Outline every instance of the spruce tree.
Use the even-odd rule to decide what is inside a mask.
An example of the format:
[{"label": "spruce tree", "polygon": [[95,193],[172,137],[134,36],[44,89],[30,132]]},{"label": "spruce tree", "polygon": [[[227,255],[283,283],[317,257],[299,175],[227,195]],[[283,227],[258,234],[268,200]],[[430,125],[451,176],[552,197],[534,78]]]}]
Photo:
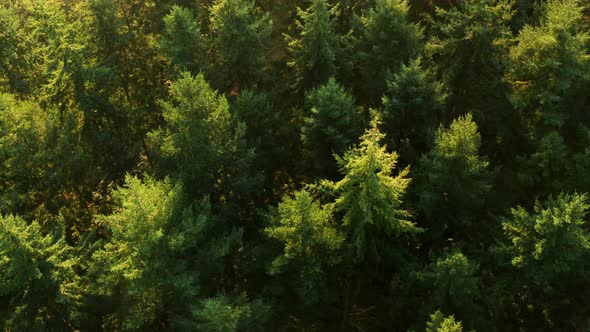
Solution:
[{"label": "spruce tree", "polygon": [[152,140],[157,146],[163,157],[160,171],[173,174],[182,181],[193,196],[214,195],[214,201],[231,199],[233,195],[246,194],[250,187],[260,182],[260,177],[250,173],[254,152],[246,147],[244,138],[245,125],[230,114],[227,98],[211,88],[202,73],[196,76],[186,72],[171,85],[171,100],[162,102],[164,120],[167,126],[150,134]]},{"label": "spruce tree", "polygon": [[261,82],[263,77],[269,39],[272,28],[272,22],[268,14],[261,15],[256,9],[255,2],[251,0],[216,0],[211,7],[210,28],[212,35],[212,41],[216,71],[220,76],[220,87],[246,88]]},{"label": "spruce tree", "polygon": [[513,267],[519,281],[514,283],[514,275],[508,276],[513,282],[510,284],[516,294],[521,294],[514,300],[520,305],[519,314],[536,317],[524,323],[526,328],[533,329],[557,327],[567,329],[578,327],[588,327],[588,307],[583,305],[586,297],[585,293],[579,291],[588,288],[588,258],[590,254],[590,235],[586,222],[589,206],[587,196],[579,194],[560,194],[556,198],[551,196],[544,202],[537,201],[532,213],[521,207],[512,209],[510,215],[502,220],[505,241],[498,252],[506,254],[507,263]]},{"label": "spruce tree", "polygon": [[420,53],[422,33],[418,25],[410,21],[408,14],[409,6],[406,0],[377,0],[374,7],[368,10],[360,19],[359,35],[355,40],[354,55],[359,77],[361,94],[367,97],[362,99],[374,104],[378,103],[379,99],[385,91],[387,78],[395,73],[414,56]]},{"label": "spruce tree", "polygon": [[398,73],[389,76],[387,80],[387,89],[382,99],[383,105],[382,115],[383,121],[382,129],[387,136],[388,145],[400,151],[400,156],[407,163],[416,160],[431,147],[434,140],[434,135],[438,126],[444,118],[445,101],[448,96],[443,83],[437,81],[433,73],[424,67],[421,60],[418,58],[413,60],[407,65],[402,65]]},{"label": "spruce tree", "polygon": [[521,30],[516,40],[517,44],[510,49],[510,67],[506,76],[512,87],[512,102],[519,111],[533,138],[538,138],[552,130],[560,130],[568,141],[575,142],[580,139],[579,125],[589,126],[590,122],[587,113],[587,91],[589,82],[588,69],[590,65],[588,58],[588,28],[585,24],[582,4],[576,0],[559,1],[553,0],[545,3],[543,14],[539,24],[534,26],[528,25]]},{"label": "spruce tree", "polygon": [[210,215],[207,202],[192,205],[183,193],[182,185],[172,184],[170,180],[158,181],[148,177],[144,181],[128,175],[125,185],[114,192],[117,206],[113,214],[100,217],[100,222],[108,231],[110,235],[106,244],[93,253],[90,274],[96,282],[91,286],[92,293],[101,299],[96,306],[103,302],[114,304],[102,318],[105,329],[133,329],[162,327],[173,329],[182,327],[175,324],[184,324],[184,330],[195,330],[197,318],[193,316],[193,308],[198,305],[200,292],[206,293],[216,288],[218,275],[223,269],[223,258],[228,255],[243,233],[239,228],[220,228]]},{"label": "spruce tree", "polygon": [[430,321],[427,323],[426,332],[463,332],[462,322],[455,320],[454,315],[446,317],[442,314],[440,310],[437,310],[436,312],[430,315]]},{"label": "spruce tree", "polygon": [[[448,123],[459,116],[470,112],[480,125],[485,151],[504,150],[499,159],[514,158],[514,152],[521,148],[522,144],[514,144],[522,141],[521,128],[508,99],[509,87],[504,83],[503,76],[507,66],[508,45],[512,35],[509,24],[513,15],[512,0],[463,0],[448,9],[436,7],[436,14],[430,21],[428,32],[430,36],[425,48],[430,65],[437,70],[437,78],[445,82],[449,90],[448,106],[444,123]],[[491,157],[491,153],[486,153]]]},{"label": "spruce tree", "polygon": [[474,237],[472,226],[477,228],[481,233],[483,225],[474,223],[481,221],[481,210],[486,204],[486,195],[490,189],[490,175],[488,169],[488,163],[479,154],[481,139],[476,124],[469,114],[456,120],[447,128],[440,127],[436,133],[433,149],[421,159],[417,170],[415,191],[418,196],[417,204],[424,227],[429,229],[428,236],[440,244],[447,239],[459,237],[458,241],[467,241],[467,236]]},{"label": "spruce tree", "polygon": [[337,157],[337,161],[344,178],[337,182],[323,182],[336,193],[336,210],[343,212],[343,225],[349,237],[349,241],[353,247],[355,261],[362,261],[367,260],[377,262],[391,254],[389,246],[393,245],[391,238],[399,237],[406,233],[411,234],[421,231],[409,219],[410,215],[402,206],[403,199],[410,181],[407,177],[410,168],[403,169],[395,177],[393,173],[398,157],[396,152],[391,153],[380,143],[385,136],[376,128],[377,123],[374,119],[372,126],[361,136],[359,145],[350,149],[341,157]]},{"label": "spruce tree", "polygon": [[445,254],[427,267],[424,271],[418,272],[417,277],[424,286],[428,290],[425,301],[427,302],[421,310],[429,310],[433,308],[438,308],[444,312],[454,312],[463,322],[467,322],[471,326],[485,326],[481,310],[479,306],[482,295],[481,292],[481,281],[479,275],[479,268],[478,264],[470,260],[463,254],[459,251],[452,251]]},{"label": "spruce tree", "polygon": [[301,134],[302,140],[311,151],[311,158],[313,162],[315,176],[333,178],[337,173],[337,168],[331,155],[344,153],[346,149],[353,145],[362,131],[363,119],[360,108],[356,106],[354,98],[333,77],[327,83],[308,92],[306,96],[309,116],[305,118],[305,123]]},{"label": "spruce tree", "polygon": [[3,329],[13,331],[75,330],[79,324],[81,303],[84,295],[84,289],[77,271],[80,267],[75,248],[67,244],[62,227],[46,232],[38,221],[29,224],[19,217],[11,216],[0,216],[0,300],[0,323]]},{"label": "spruce tree", "polygon": [[322,205],[305,190],[295,192],[292,196],[285,196],[279,204],[277,209],[270,214],[270,226],[265,229],[266,236],[281,243],[284,248],[282,254],[274,259],[269,270],[272,275],[282,275],[286,277],[283,282],[290,286],[283,287],[287,294],[293,292],[298,304],[303,307],[327,301],[324,297],[328,281],[327,274],[329,268],[340,261],[339,255],[345,238],[333,221],[333,204]]},{"label": "spruce tree", "polygon": [[208,61],[207,56],[208,50],[205,38],[201,33],[201,29],[194,15],[190,9],[178,6],[173,6],[169,14],[164,17],[164,32],[159,43],[159,49],[161,54],[172,64],[176,66],[181,70],[186,70],[196,74],[206,70]]},{"label": "spruce tree", "polygon": [[299,32],[296,37],[285,35],[289,46],[290,59],[288,65],[293,68],[295,77],[293,85],[301,91],[305,91],[318,85],[326,83],[330,78],[338,73],[338,60],[342,52],[341,37],[336,34],[335,29],[335,19],[337,15],[337,6],[331,7],[329,3],[325,0],[312,0],[311,5],[305,10],[298,8],[298,15],[300,19],[296,22]]}]

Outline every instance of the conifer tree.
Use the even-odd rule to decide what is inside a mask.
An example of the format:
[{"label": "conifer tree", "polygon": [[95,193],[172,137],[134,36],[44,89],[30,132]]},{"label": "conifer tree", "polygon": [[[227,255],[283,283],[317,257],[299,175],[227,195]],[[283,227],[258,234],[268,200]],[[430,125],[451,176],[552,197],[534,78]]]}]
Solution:
[{"label": "conifer tree", "polygon": [[410,234],[419,232],[419,228],[409,221],[410,214],[402,208],[402,201],[410,181],[407,177],[409,168],[400,171],[398,175],[394,176],[393,171],[397,163],[398,156],[396,152],[391,153],[387,152],[386,147],[380,144],[384,136],[377,127],[377,120],[373,120],[372,128],[365,131],[358,146],[350,149],[341,157],[337,157],[337,161],[344,179],[334,183],[324,182],[336,192],[336,209],[344,214],[343,219],[343,225],[349,236],[349,241],[353,247],[355,260],[360,261],[379,261],[388,255],[388,246],[392,244],[390,239],[401,236],[406,233]]},{"label": "conifer tree", "polygon": [[559,130],[563,128],[563,132],[569,140],[575,141],[580,136],[569,138],[579,132],[578,125],[590,125],[590,118],[588,118],[586,92],[589,80],[588,71],[590,64],[587,43],[589,39],[588,28],[585,24],[581,2],[574,0],[559,1],[553,0],[544,4],[544,11],[539,24],[535,26],[528,25],[521,30],[517,38],[517,43],[510,51],[510,67],[506,77],[512,87],[512,100],[515,107],[519,110],[533,137],[539,137],[551,130]]},{"label": "conifer tree", "polygon": [[440,310],[437,310],[436,312],[430,315],[430,321],[427,323],[426,332],[462,332],[463,330],[461,321],[456,321],[453,315],[446,317],[442,314]]},{"label": "conifer tree", "polygon": [[453,251],[444,255],[428,266],[425,270],[418,273],[418,279],[425,284],[427,289],[429,289],[426,308],[421,308],[428,310],[428,306],[438,308],[444,312],[453,312],[459,316],[464,322],[469,322],[471,326],[478,324],[483,325],[483,321],[479,309],[479,301],[481,298],[481,282],[479,276],[479,268],[478,264],[471,261],[463,254],[458,251]]},{"label": "conifer tree", "polygon": [[284,104],[276,93],[256,92],[247,90],[241,92],[231,106],[231,111],[239,121],[243,122],[246,126],[245,138],[250,148],[254,148],[256,153],[255,160],[257,173],[264,173],[268,185],[273,186],[277,184],[276,177],[281,172],[293,173],[295,166],[290,163],[285,163],[284,160],[291,160],[293,154],[300,149],[300,131],[299,126],[294,124],[292,111],[281,110]]},{"label": "conifer tree", "polygon": [[341,37],[336,34],[335,29],[335,19],[337,15],[337,6],[331,7],[327,0],[312,0],[311,5],[305,10],[298,8],[298,15],[300,19],[296,22],[299,33],[296,37],[285,35],[289,46],[290,58],[288,65],[293,68],[295,76],[294,86],[301,91],[310,89],[318,85],[326,83],[330,78],[338,73],[338,60],[342,52]]},{"label": "conifer tree", "polygon": [[419,53],[422,35],[420,28],[414,23],[410,21],[408,14],[409,6],[406,0],[377,0],[374,7],[368,10],[360,19],[359,35],[355,41],[355,54],[361,85],[362,94],[366,96],[366,100],[375,104],[386,90],[386,78],[398,72],[402,65],[408,62],[411,58]]},{"label": "conifer tree", "polygon": [[[285,196],[275,212],[270,215],[271,225],[264,230],[269,238],[279,241],[284,247],[282,254],[273,260],[270,270],[271,275],[279,275],[284,274],[287,278],[283,281],[292,286],[298,302],[301,306],[312,305],[325,300],[322,294],[326,293],[327,281],[327,269],[339,262],[339,252],[344,241],[344,237],[333,222],[333,204],[321,205],[305,189],[294,193],[293,197]],[[292,287],[284,286],[288,294]]]},{"label": "conifer tree", "polygon": [[191,205],[183,194],[182,186],[172,184],[169,180],[159,181],[149,178],[142,180],[128,176],[124,187],[118,189],[115,193],[118,206],[113,214],[101,217],[100,221],[110,234],[109,241],[92,255],[91,274],[96,282],[92,287],[92,293],[103,298],[99,303],[107,301],[115,304],[103,318],[105,329],[135,329],[155,327],[180,328],[176,323],[193,324],[191,329],[195,328],[196,321],[192,311],[198,303],[198,293],[210,291],[215,285],[216,274],[223,270],[223,259],[241,237],[242,231],[238,229],[220,229],[209,214],[207,204]]},{"label": "conifer tree", "polygon": [[216,0],[211,7],[211,23],[212,43],[216,68],[218,73],[221,74],[220,83],[222,87],[229,87],[246,88],[260,81],[263,77],[269,39],[272,28],[272,22],[268,14],[261,15],[256,9],[254,0]]},{"label": "conifer tree", "polygon": [[266,330],[264,323],[270,319],[270,307],[258,300],[250,302],[246,296],[242,295],[232,299],[225,296],[219,296],[202,301],[198,308],[194,313],[198,323],[198,329],[205,331],[225,332],[244,331],[257,331],[262,332]]},{"label": "conifer tree", "polygon": [[[490,175],[487,169],[489,163],[479,156],[481,140],[476,124],[470,114],[455,120],[448,128],[440,127],[436,133],[433,149],[420,160],[417,178],[416,192],[418,196],[418,208],[423,218],[424,226],[429,229],[429,233],[432,238],[441,241],[458,236],[474,236],[474,234],[467,233],[473,223],[481,219],[477,219],[486,201],[486,194],[490,189]],[[477,224],[480,233],[483,225]]]},{"label": "conifer tree", "polygon": [[382,99],[383,105],[383,123],[382,127],[387,136],[387,141],[391,142],[390,146],[400,150],[401,157],[406,161],[414,161],[432,145],[436,128],[443,119],[445,103],[447,96],[444,85],[436,80],[432,72],[423,66],[420,58],[416,58],[407,65],[402,65],[398,73],[389,76],[387,80],[387,90]]},{"label": "conifer tree", "polygon": [[359,108],[355,104],[355,100],[334,78],[330,78],[327,83],[312,90],[306,94],[307,103],[310,113],[305,119],[305,123],[301,134],[303,142],[310,148],[314,167],[314,172],[317,176],[333,178],[337,170],[332,155],[344,153],[347,148],[353,145],[362,131],[363,123],[362,115]]},{"label": "conifer tree", "polygon": [[237,120],[230,113],[227,99],[211,88],[202,73],[194,77],[185,71],[180,78],[171,85],[171,100],[162,103],[165,128],[151,133],[151,138],[159,147],[164,158],[162,171],[169,171],[183,181],[187,188],[194,197],[213,194],[214,203],[224,195],[226,201],[234,195],[245,194],[251,186],[259,183],[259,177],[251,174],[250,169],[254,156],[253,151],[246,148],[244,139],[245,125]]},{"label": "conifer tree", "polygon": [[522,315],[532,315],[539,319],[527,321],[528,328],[553,328],[558,327],[567,329],[588,325],[588,307],[583,305],[586,295],[579,290],[587,289],[589,277],[588,258],[590,254],[590,235],[588,231],[586,217],[590,206],[586,194],[560,194],[556,198],[550,197],[544,202],[536,201],[533,214],[522,207],[513,208],[509,217],[503,219],[502,226],[506,240],[500,251],[506,254],[509,261],[520,277],[520,281],[512,284],[516,293],[521,294],[516,300],[521,305]]},{"label": "conifer tree", "polygon": [[195,74],[207,70],[207,53],[208,51],[205,38],[201,35],[201,29],[196,19],[190,9],[178,6],[173,6],[169,14],[164,17],[164,32],[159,43],[159,49],[161,54],[172,64],[182,70],[186,70]]},{"label": "conifer tree", "polygon": [[81,304],[84,292],[77,270],[79,265],[76,255],[75,249],[66,243],[62,227],[46,233],[37,220],[29,224],[19,217],[11,216],[0,216],[0,300],[0,325],[4,330],[20,331],[73,330],[79,324]]},{"label": "conifer tree", "polygon": [[430,37],[426,45],[426,53],[432,65],[437,71],[437,77],[445,82],[450,92],[445,120],[445,124],[469,111],[480,124],[485,150],[506,150],[504,158],[513,158],[513,150],[520,148],[521,144],[513,144],[522,140],[518,133],[522,131],[508,99],[508,86],[504,83],[503,76],[507,66],[506,56],[508,52],[508,43],[512,36],[509,24],[513,15],[512,0],[492,0],[488,1],[472,0],[462,0],[448,10],[437,6],[435,17],[431,20],[429,31]]}]

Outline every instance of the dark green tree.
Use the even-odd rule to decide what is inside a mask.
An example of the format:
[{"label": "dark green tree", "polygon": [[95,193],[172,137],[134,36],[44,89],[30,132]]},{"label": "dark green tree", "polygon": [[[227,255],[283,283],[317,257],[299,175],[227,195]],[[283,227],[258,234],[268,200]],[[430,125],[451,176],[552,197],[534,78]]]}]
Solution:
[{"label": "dark green tree", "polygon": [[472,326],[484,325],[481,315],[479,305],[481,297],[481,281],[479,275],[479,268],[478,264],[471,261],[463,254],[458,251],[453,251],[444,255],[431,264],[423,271],[418,272],[417,276],[420,282],[424,284],[428,292],[421,309],[431,313],[432,308],[438,308],[444,312],[453,312],[462,320]]},{"label": "dark green tree", "polygon": [[512,87],[512,102],[519,111],[532,137],[537,138],[552,130],[562,130],[565,138],[574,142],[580,138],[578,127],[582,125],[588,126],[590,122],[587,113],[587,91],[589,82],[588,69],[590,65],[588,58],[588,31],[583,14],[581,1],[573,0],[565,1],[547,1],[540,22],[537,26],[525,26],[520,32],[516,40],[517,44],[510,49],[510,67],[506,77]]},{"label": "dark green tree", "polygon": [[337,16],[337,6],[331,7],[329,3],[325,0],[312,0],[311,5],[305,10],[298,8],[298,15],[300,19],[296,23],[299,32],[296,37],[284,35],[288,42],[290,57],[288,64],[294,70],[294,86],[301,91],[305,91],[317,85],[326,83],[330,78],[338,73],[338,60],[342,52],[341,37],[335,33],[335,19]]},{"label": "dark green tree", "polygon": [[228,100],[211,88],[202,74],[194,76],[186,72],[177,80],[171,84],[171,100],[162,102],[163,114],[166,125],[163,129],[151,133],[151,139],[158,145],[163,157],[162,172],[169,172],[182,180],[193,197],[200,197],[204,195],[213,195],[213,202],[226,201],[239,194],[247,192],[251,185],[258,181],[257,177],[247,179],[254,156],[254,152],[246,147],[244,138],[245,126],[230,114]]},{"label": "dark green tree", "polygon": [[401,158],[407,163],[415,161],[431,147],[436,129],[444,117],[445,102],[448,95],[443,84],[437,81],[431,71],[423,67],[421,60],[418,58],[413,60],[407,65],[402,65],[398,73],[389,76],[387,80],[387,89],[382,99],[383,105],[382,115],[383,121],[382,129],[387,136],[388,145],[400,151]]},{"label": "dark green tree", "polygon": [[[119,188],[114,194],[118,205],[113,214],[101,217],[100,222],[110,233],[107,244],[93,253],[89,272],[95,281],[90,290],[100,299],[96,305],[102,306],[99,311],[104,311],[100,324],[106,329],[175,328],[193,331],[198,325],[193,309],[199,304],[199,294],[206,294],[219,285],[216,275],[223,271],[223,258],[228,255],[243,233],[240,229],[220,229],[210,215],[206,203],[194,205],[188,204],[181,185],[173,185],[169,180],[159,181],[149,178],[142,180],[128,176],[124,187]],[[111,303],[107,308],[103,303]]]},{"label": "dark green tree", "polygon": [[306,101],[309,111],[309,116],[305,118],[305,123],[301,135],[303,143],[310,149],[312,162],[315,176],[333,178],[337,175],[337,167],[333,160],[332,154],[342,154],[355,143],[363,128],[363,118],[362,109],[355,105],[355,98],[332,77],[327,83],[308,92],[306,96]]},{"label": "dark green tree", "polygon": [[480,125],[486,154],[494,158],[491,152],[500,151],[498,159],[506,160],[514,157],[514,153],[523,145],[514,143],[523,141],[519,135],[522,131],[508,99],[509,88],[504,82],[503,77],[507,64],[508,44],[512,36],[509,24],[513,14],[513,0],[493,0],[489,1],[471,0],[462,0],[448,10],[437,7],[436,14],[429,24],[428,33],[430,37],[426,45],[426,53],[432,67],[436,68],[438,78],[444,81],[450,91],[445,119],[445,124],[469,111]]},{"label": "dark green tree", "polygon": [[377,0],[374,7],[368,10],[359,18],[360,22],[357,34],[360,35],[355,40],[354,55],[358,73],[359,86],[361,95],[366,96],[362,99],[376,105],[386,89],[386,80],[400,69],[402,65],[406,63],[413,57],[419,53],[421,46],[422,32],[418,25],[410,21],[408,14],[409,6],[407,0]]},{"label": "dark green tree", "polygon": [[221,75],[220,80],[221,87],[230,87],[243,89],[261,82],[264,75],[269,39],[272,28],[272,22],[268,14],[262,14],[256,10],[255,2],[250,0],[216,0],[211,8],[211,29],[213,51],[217,75]]},{"label": "dark green tree", "polygon": [[164,17],[164,23],[165,29],[159,43],[159,51],[170,63],[176,66],[181,70],[187,70],[195,74],[206,70],[208,62],[208,52],[207,43],[201,32],[200,26],[193,13],[190,9],[178,6],[173,6],[169,14]]},{"label": "dark green tree", "polygon": [[[469,114],[456,120],[447,128],[440,127],[436,133],[433,149],[421,159],[417,170],[415,191],[418,197],[417,208],[420,213],[422,226],[429,229],[428,236],[440,245],[450,238],[470,243],[469,239],[477,236],[472,232],[477,228],[479,233],[484,232],[485,226],[481,224],[481,212],[486,203],[486,195],[490,189],[490,175],[488,169],[488,163],[479,154],[481,140],[476,124]],[[480,235],[485,238],[484,234]]]},{"label": "dark green tree", "polygon": [[202,301],[199,307],[195,310],[194,315],[198,322],[198,329],[206,331],[224,332],[245,331],[266,331],[264,324],[270,317],[270,307],[259,300],[251,301],[243,295],[233,298],[229,298],[226,296],[219,296]]},{"label": "dark green tree", "polygon": [[513,208],[510,216],[503,219],[502,226],[506,240],[501,248],[508,258],[507,264],[512,266],[519,281],[515,282],[514,275],[510,276],[516,296],[514,300],[519,304],[519,315],[532,317],[524,322],[525,328],[573,328],[588,327],[588,307],[584,305],[586,296],[581,290],[588,288],[588,258],[590,254],[590,236],[586,220],[589,206],[586,195],[574,194],[561,194],[556,198],[549,197],[544,203],[536,201],[533,213],[528,212],[524,207]]},{"label": "dark green tree", "polygon": [[294,192],[293,197],[285,196],[276,210],[271,213],[270,218],[271,225],[264,230],[268,237],[279,242],[284,246],[283,253],[274,259],[270,268],[271,275],[283,275],[287,278],[283,281],[290,286],[284,286],[287,294],[293,292],[299,304],[303,307],[327,301],[324,296],[328,286],[326,273],[328,268],[338,263],[340,259],[339,255],[344,241],[344,237],[333,221],[333,204],[322,205],[314,200],[310,193],[305,190]]}]

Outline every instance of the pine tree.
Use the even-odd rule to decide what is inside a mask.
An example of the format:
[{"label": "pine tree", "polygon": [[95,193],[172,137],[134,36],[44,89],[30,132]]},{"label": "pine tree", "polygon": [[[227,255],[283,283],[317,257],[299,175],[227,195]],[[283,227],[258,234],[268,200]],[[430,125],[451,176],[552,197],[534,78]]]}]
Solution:
[{"label": "pine tree", "polygon": [[467,241],[466,236],[474,237],[471,226],[478,227],[478,232],[482,232],[482,224],[474,225],[481,213],[481,209],[486,205],[486,194],[490,189],[490,175],[488,171],[488,162],[479,156],[481,141],[476,124],[469,114],[456,120],[447,128],[440,127],[436,133],[433,149],[421,159],[416,177],[417,184],[415,188],[418,198],[417,205],[425,227],[429,229],[429,236],[437,241],[444,241],[448,238],[454,238],[459,237],[459,241]]},{"label": "pine tree", "polygon": [[92,167],[91,160],[84,148],[79,127],[81,116],[78,112],[61,113],[57,108],[53,107],[44,110],[38,103],[30,101],[18,101],[11,95],[0,95],[0,174],[0,214],[18,214],[26,220],[57,220],[57,214],[62,215],[68,237],[76,238],[89,230],[89,216],[92,212],[84,203],[95,204],[95,197],[90,197],[93,191],[98,190],[96,177],[101,174]]},{"label": "pine tree", "polygon": [[382,127],[388,138],[389,145],[399,150],[404,161],[414,161],[431,147],[436,129],[443,118],[443,112],[447,95],[443,84],[437,81],[431,71],[424,68],[419,57],[413,60],[407,65],[402,65],[398,73],[389,76],[387,80],[387,90],[382,99],[383,105],[383,123]]},{"label": "pine tree", "polygon": [[446,317],[442,314],[440,310],[437,310],[436,312],[430,315],[430,321],[427,323],[426,332],[462,332],[463,330],[461,321],[456,321],[453,315]]},{"label": "pine tree", "polygon": [[358,146],[350,149],[341,157],[337,157],[337,161],[344,179],[335,183],[324,182],[328,187],[332,187],[337,196],[336,203],[336,209],[344,214],[343,225],[350,237],[349,241],[353,246],[355,260],[360,261],[379,261],[389,254],[387,248],[391,243],[391,237],[398,237],[406,233],[410,234],[420,232],[409,220],[409,213],[402,208],[402,199],[405,194],[410,181],[407,177],[409,169],[404,169],[395,177],[393,173],[398,157],[397,153],[390,153],[380,143],[384,136],[378,129],[376,120],[374,120],[371,128],[365,131]]},{"label": "pine tree", "polygon": [[172,64],[176,66],[181,70],[186,70],[195,74],[207,70],[207,53],[208,51],[205,38],[201,35],[201,29],[198,22],[190,9],[178,6],[173,6],[169,14],[164,17],[164,21],[165,29],[159,43],[159,49],[161,54]]},{"label": "pine tree", "polygon": [[449,9],[437,7],[435,17],[430,20],[429,34],[430,38],[426,45],[426,53],[432,65],[437,71],[437,78],[443,80],[450,91],[445,121],[447,123],[461,115],[470,112],[480,125],[486,150],[506,150],[504,158],[513,158],[512,151],[521,146],[513,143],[523,140],[517,134],[522,131],[508,99],[508,87],[504,82],[503,77],[507,64],[508,42],[512,37],[509,24],[513,15],[512,0],[492,0],[488,1],[472,0],[464,0]]},{"label": "pine tree", "polygon": [[310,149],[314,167],[314,172],[317,176],[332,178],[337,174],[337,168],[333,161],[332,154],[343,154],[347,148],[353,145],[362,131],[363,123],[363,118],[359,108],[355,104],[355,100],[333,77],[327,83],[312,90],[306,94],[307,103],[310,113],[305,119],[305,124],[302,130],[302,140]]},{"label": "pine tree", "polygon": [[227,99],[211,88],[202,74],[193,76],[186,72],[171,85],[171,100],[162,102],[164,120],[166,124],[165,128],[151,133],[151,139],[158,145],[163,156],[162,172],[170,172],[180,178],[193,197],[214,194],[214,203],[224,195],[226,200],[233,195],[246,194],[251,186],[257,184],[260,179],[256,176],[249,173],[254,156],[253,151],[248,149],[244,143],[245,126],[231,115]]},{"label": "pine tree", "polygon": [[333,7],[325,0],[313,0],[307,10],[298,9],[298,15],[300,19],[296,22],[299,32],[298,37],[285,36],[288,42],[290,55],[290,60],[287,64],[293,68],[295,75],[294,86],[301,91],[305,91],[318,85],[326,83],[331,77],[336,75],[338,71],[338,59],[342,53],[341,37],[336,34],[335,29],[335,19],[337,15],[337,6]]},{"label": "pine tree", "polygon": [[[314,304],[325,301],[323,294],[328,286],[326,273],[328,268],[339,262],[339,252],[344,241],[344,237],[336,226],[333,220],[333,204],[321,205],[305,190],[295,192],[292,196],[285,196],[275,212],[270,215],[271,225],[264,230],[269,238],[276,240],[284,246],[283,254],[274,259],[269,271],[273,275],[279,275],[283,274],[286,278],[285,283],[292,286],[299,304],[303,306]],[[285,287],[287,294],[291,291],[290,287]]]},{"label": "pine tree", "polygon": [[554,0],[546,2],[539,26],[525,26],[520,32],[516,40],[517,44],[510,50],[510,67],[506,77],[512,87],[512,103],[519,110],[533,137],[539,137],[551,130],[559,130],[563,128],[563,133],[574,142],[581,137],[575,137],[579,125],[590,125],[590,119],[587,114],[587,103],[586,92],[589,80],[588,71],[590,65],[587,42],[589,38],[588,29],[584,23],[583,8],[580,2],[576,0],[559,1]]},{"label": "pine tree", "polygon": [[279,182],[276,176],[283,176],[288,174],[278,174],[282,172],[294,174],[294,165],[283,161],[291,160],[300,147],[299,137],[300,133],[299,126],[293,124],[293,112],[281,110],[284,104],[276,93],[255,92],[250,90],[241,92],[231,106],[231,112],[242,122],[246,125],[245,137],[249,147],[254,148],[256,152],[256,169],[258,173],[265,173],[265,179],[270,187],[274,186]]},{"label": "pine tree", "polygon": [[37,221],[27,224],[21,217],[9,216],[0,216],[0,296],[2,300],[0,306],[0,324],[4,330],[19,331],[75,330],[79,323],[81,303],[84,293],[80,278],[77,274],[79,263],[75,254],[75,249],[66,243],[63,230],[59,228],[46,233]]},{"label": "pine tree", "polygon": [[264,67],[266,63],[267,48],[272,27],[272,22],[268,14],[261,15],[257,12],[254,1],[248,0],[216,0],[211,8],[210,26],[215,63],[218,72],[222,75],[220,84],[224,87],[236,87],[241,89],[249,87],[256,83],[260,83],[264,75]]},{"label": "pine tree", "polygon": [[520,294],[516,300],[523,307],[521,315],[533,315],[539,319],[525,322],[529,328],[553,328],[558,327],[568,329],[579,327],[588,327],[588,307],[583,305],[586,294],[580,290],[587,289],[589,277],[590,234],[586,224],[586,217],[590,206],[586,195],[574,194],[561,194],[556,198],[549,197],[544,203],[536,201],[533,214],[522,207],[513,208],[509,217],[503,219],[502,226],[506,240],[500,251],[506,254],[521,282],[512,283],[515,294]]},{"label": "pine tree", "polygon": [[391,75],[397,73],[399,69],[420,51],[422,32],[418,26],[410,21],[408,14],[409,6],[406,0],[377,0],[374,8],[369,9],[360,19],[359,36],[355,41],[355,54],[357,64],[362,93],[370,103],[376,104],[385,91],[386,87],[386,79]]},{"label": "pine tree", "polygon": [[233,299],[225,296],[219,296],[202,301],[202,302],[194,314],[198,322],[198,329],[205,331],[225,332],[242,331],[265,331],[264,323],[270,318],[270,307],[258,300],[250,302],[246,296],[242,295]]},{"label": "pine tree", "polygon": [[191,205],[184,195],[182,185],[173,185],[169,180],[159,181],[149,178],[142,180],[128,175],[125,185],[114,193],[118,206],[114,213],[100,218],[100,222],[108,231],[110,235],[107,243],[92,255],[90,274],[96,282],[92,286],[92,293],[102,298],[100,302],[113,303],[103,318],[104,327],[110,329],[133,329],[162,327],[167,328],[180,328],[177,323],[189,324],[189,330],[195,330],[196,319],[193,315],[193,309],[198,303],[199,292],[208,292],[216,283],[217,273],[223,270],[223,259],[241,237],[242,230],[216,227],[215,222],[209,214],[207,204]]},{"label": "pine tree", "polygon": [[444,255],[428,266],[424,271],[418,272],[417,277],[425,286],[429,291],[426,300],[428,304],[420,309],[429,311],[432,307],[441,309],[444,312],[453,312],[458,315],[463,321],[475,325],[485,326],[479,308],[479,301],[481,298],[481,283],[479,275],[479,268],[478,264],[471,261],[465,255],[458,251],[453,251]]}]

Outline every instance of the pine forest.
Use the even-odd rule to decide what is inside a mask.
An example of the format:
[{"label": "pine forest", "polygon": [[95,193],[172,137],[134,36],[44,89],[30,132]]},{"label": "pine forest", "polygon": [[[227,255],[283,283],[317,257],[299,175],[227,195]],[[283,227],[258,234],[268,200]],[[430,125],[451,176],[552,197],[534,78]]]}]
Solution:
[{"label": "pine forest", "polygon": [[0,0],[0,331],[244,331],[394,331],[419,332],[590,331],[590,0]]}]

